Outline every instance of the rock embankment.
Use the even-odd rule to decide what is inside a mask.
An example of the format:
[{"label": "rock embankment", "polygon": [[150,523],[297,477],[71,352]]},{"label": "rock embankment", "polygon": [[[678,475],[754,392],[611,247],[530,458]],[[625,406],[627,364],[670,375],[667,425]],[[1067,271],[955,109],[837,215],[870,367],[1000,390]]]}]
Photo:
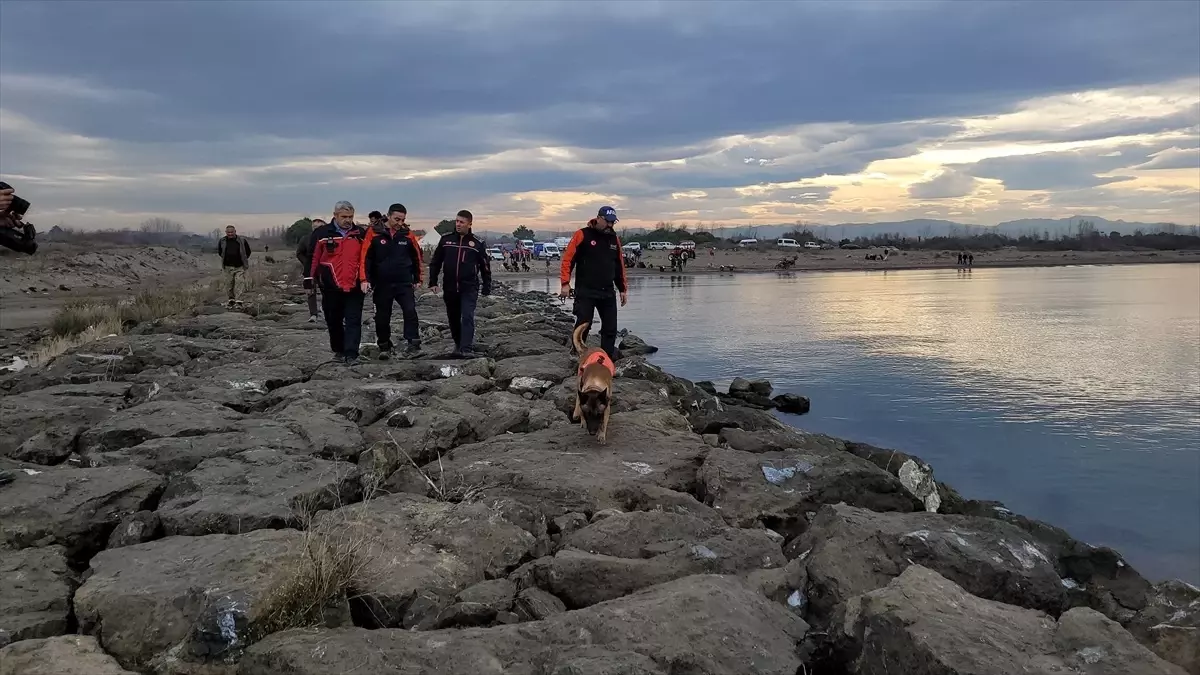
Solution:
[{"label": "rock embankment", "polygon": [[769,383],[745,380],[723,395],[660,370],[638,355],[619,360],[608,445],[601,446],[570,420],[575,364],[566,347],[572,321],[549,296],[500,291],[480,304],[480,349],[487,358],[452,361],[438,298],[421,297],[426,356],[350,367],[331,363],[322,327],[307,323],[299,288],[281,284],[255,304],[257,316],[209,309],[79,348],[41,369],[0,378],[0,644],[0,675],[35,673],[242,675],[358,673],[717,675],[1035,673],[1141,674],[1199,673],[1200,590],[1176,582],[1152,586],[1111,550],[1087,546],[1055,528],[955,494],[917,457],[800,431],[780,423],[766,408],[800,408],[799,398],[772,399]]}]

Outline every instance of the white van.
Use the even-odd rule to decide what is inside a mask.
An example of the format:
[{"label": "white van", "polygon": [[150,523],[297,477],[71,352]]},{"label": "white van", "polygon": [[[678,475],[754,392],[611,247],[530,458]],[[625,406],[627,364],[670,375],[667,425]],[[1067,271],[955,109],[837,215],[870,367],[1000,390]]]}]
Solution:
[{"label": "white van", "polygon": [[672,248],[671,242],[664,242],[660,241],[658,242],[649,242],[648,247],[649,250],[666,250]]},{"label": "white van", "polygon": [[630,242],[622,245],[622,249],[628,251],[640,251],[642,247],[640,242]]},{"label": "white van", "polygon": [[743,248],[755,248],[758,244],[758,240],[753,238],[749,239],[744,239],[739,241],[738,247]]},{"label": "white van", "polygon": [[809,249],[820,249],[822,245],[817,242],[813,241],[809,241],[804,243],[804,248]]},{"label": "white van", "polygon": [[553,240],[553,242],[560,250],[564,249],[568,246],[570,242],[570,238],[566,237],[558,237]]},{"label": "white van", "polygon": [[800,246],[795,239],[785,238],[781,238],[776,240],[776,246],[780,248],[799,248]]}]

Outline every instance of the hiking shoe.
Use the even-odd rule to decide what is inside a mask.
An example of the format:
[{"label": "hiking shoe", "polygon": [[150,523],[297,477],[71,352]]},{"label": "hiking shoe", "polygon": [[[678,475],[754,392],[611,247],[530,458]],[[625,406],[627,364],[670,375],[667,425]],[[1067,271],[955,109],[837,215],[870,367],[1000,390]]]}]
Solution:
[{"label": "hiking shoe", "polygon": [[472,348],[462,348],[458,351],[461,358],[468,359],[481,358],[483,355],[477,352]]},{"label": "hiking shoe", "polygon": [[404,350],[404,356],[413,356],[421,352],[421,346],[419,342],[409,342]]},{"label": "hiking shoe", "polygon": [[315,323],[319,320],[318,319],[317,315],[310,315],[307,321],[309,323]]},{"label": "hiking shoe", "polygon": [[357,356],[348,356],[344,358],[344,363],[347,367],[351,367],[356,366],[360,364],[359,357]]},{"label": "hiking shoe", "polygon": [[378,356],[379,360],[386,361],[391,359],[393,354],[392,349],[384,349],[386,350],[381,350]]}]

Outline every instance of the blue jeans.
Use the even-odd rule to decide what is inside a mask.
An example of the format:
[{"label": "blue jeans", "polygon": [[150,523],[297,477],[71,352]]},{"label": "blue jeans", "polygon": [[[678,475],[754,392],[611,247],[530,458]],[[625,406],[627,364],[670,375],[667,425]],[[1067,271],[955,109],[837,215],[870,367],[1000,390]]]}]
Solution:
[{"label": "blue jeans", "polygon": [[475,332],[475,312],[480,289],[467,287],[455,292],[448,289],[444,292],[444,300],[446,305],[448,322],[457,349],[469,350],[473,348]]}]

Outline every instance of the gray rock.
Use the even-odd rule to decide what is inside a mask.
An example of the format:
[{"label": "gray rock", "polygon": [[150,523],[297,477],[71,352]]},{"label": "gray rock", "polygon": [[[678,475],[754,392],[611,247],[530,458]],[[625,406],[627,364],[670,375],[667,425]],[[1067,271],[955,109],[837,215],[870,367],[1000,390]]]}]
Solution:
[{"label": "gray rock", "polygon": [[828,617],[837,605],[850,597],[880,588],[915,563],[940,573],[979,597],[1058,614],[1067,608],[1066,590],[1047,554],[1032,538],[1016,527],[991,519],[916,513],[879,513],[840,504],[822,508],[808,531],[787,546],[788,556],[806,558],[808,571],[808,591],[814,617]]},{"label": "gray rock", "polygon": [[720,430],[718,436],[721,442],[734,450],[759,454],[767,452],[780,452],[788,450],[836,451],[844,450],[846,444],[837,439],[819,434],[813,434],[790,428],[779,428],[750,431],[735,427],[727,427]]},{"label": "gray rock", "polygon": [[899,478],[909,492],[923,503],[927,511],[937,512],[942,504],[942,495],[934,476],[933,468],[918,457],[893,450],[880,448],[862,443],[848,442],[844,444],[847,451],[869,461]]},{"label": "gray rock", "polygon": [[1200,675],[1200,589],[1181,581],[1167,581],[1156,585],[1150,594],[1147,604],[1126,626],[1139,640],[1161,658],[1182,668],[1190,675]]},{"label": "gray rock", "polygon": [[747,393],[755,394],[759,396],[768,397],[771,395],[773,387],[769,381],[765,379],[757,378],[750,379],[739,377],[733,380],[729,386],[728,391],[730,395],[737,395]]},{"label": "gray rock", "polygon": [[74,576],[67,565],[65,550],[59,546],[14,551],[0,549],[0,629],[6,632],[10,642],[57,636],[68,631],[71,606],[71,597],[75,584]]},{"label": "gray rock", "polygon": [[362,433],[355,423],[336,413],[331,407],[312,400],[298,400],[279,412],[275,419],[291,424],[310,443],[316,453],[320,456],[354,461],[364,449],[365,443]]},{"label": "gray rock", "polygon": [[95,638],[89,636],[66,635],[20,642],[0,649],[0,675],[137,675],[131,671],[121,668],[117,661],[103,651]]},{"label": "gray rock", "polygon": [[181,665],[233,661],[262,629],[272,611],[271,600],[287,597],[283,591],[305,571],[305,535],[295,531],[262,530],[241,535],[211,535],[203,537],[173,537],[99,553],[91,562],[92,573],[75,594],[75,609],[81,632],[95,635],[124,667],[135,670],[161,672],[169,666],[186,673]]},{"label": "gray rock", "polygon": [[523,377],[538,380],[545,380],[557,383],[575,374],[577,367],[577,360],[565,351],[556,353],[534,356],[525,356],[502,359],[496,363],[495,379],[503,386],[517,378]]},{"label": "gray rock", "polygon": [[92,466],[135,465],[162,475],[179,474],[194,470],[203,460],[231,456],[251,450],[270,449],[297,455],[313,455],[316,451],[307,439],[284,424],[268,420],[244,419],[234,423],[235,431],[202,435],[151,439],[128,448],[114,451],[90,453],[83,459]]},{"label": "gray rock", "polygon": [[811,405],[808,397],[798,395],[789,393],[777,395],[771,399],[776,407],[780,412],[792,414],[805,414],[809,412]]},{"label": "gray rock", "polygon": [[140,511],[123,518],[110,535],[105,549],[112,549],[144,543],[160,538],[163,534],[161,519],[157,513],[150,511]]},{"label": "gray rock", "polygon": [[223,406],[205,402],[168,401],[151,401],[144,404],[123,410],[84,432],[79,439],[80,452],[86,454],[130,448],[150,439],[194,436],[237,431],[236,422],[244,417]]},{"label": "gray rock", "polygon": [[588,525],[589,521],[588,517],[584,514],[575,512],[571,512],[553,519],[550,533],[566,536]]},{"label": "gray rock", "polygon": [[[723,428],[734,427],[750,431],[788,430],[785,425],[768,412],[740,406],[725,405],[710,397],[707,403],[697,401],[698,405],[703,403],[702,407],[687,410],[689,422],[696,433],[703,434],[719,433]],[[691,404],[685,400],[685,404]]]},{"label": "gray rock", "polygon": [[696,436],[671,433],[625,418],[635,413],[619,413],[611,417],[608,445],[601,448],[591,436],[577,426],[554,428],[518,435],[503,435],[482,442],[455,448],[443,460],[441,469],[435,461],[426,467],[427,473],[443,471],[453,485],[478,486],[481,497],[488,499],[513,498],[551,519],[570,512],[593,513],[606,508],[623,508],[625,490],[650,486],[685,492],[694,484],[698,462],[711,450]]},{"label": "gray rock", "polygon": [[[98,382],[82,385],[64,385],[0,398],[0,418],[5,421],[0,427],[0,455],[18,460],[50,465],[60,463],[76,450],[77,437],[88,428],[112,415],[126,404],[126,395],[132,385],[109,387],[109,383]],[[93,395],[76,395],[63,390],[92,388]]]},{"label": "gray rock", "polygon": [[665,673],[654,664],[691,675],[723,675],[750,672],[760,675],[796,675],[802,664],[795,647],[806,631],[804,622],[731,577],[695,576],[662,585],[612,602],[577,611],[557,614],[538,622],[461,631],[453,630],[419,633],[398,630],[370,631],[359,629],[278,633],[251,647],[241,663],[240,675],[274,675],[283,671],[297,675],[324,675],[351,670],[379,675],[419,672],[429,675],[474,673],[533,672],[527,664],[538,664],[538,671],[558,675],[581,672],[599,675],[604,665],[623,664],[625,673]]},{"label": "gray rock", "polygon": [[163,480],[154,474],[136,467],[113,467],[78,469],[54,467],[43,470],[21,469],[13,471],[14,481],[0,489],[0,543],[12,548],[58,544],[66,547],[69,558],[86,557],[104,545],[111,530],[126,516],[153,507],[163,487]]},{"label": "gray rock", "polygon": [[485,605],[496,612],[511,610],[517,590],[516,585],[508,579],[494,579],[475,584],[459,592],[455,597],[455,602]]},{"label": "gray rock", "polygon": [[753,527],[763,524],[787,536],[799,535],[807,526],[810,513],[814,513],[823,505],[841,502],[880,511],[911,511],[919,506],[895,477],[867,462],[845,452],[803,450],[755,454],[717,447],[709,452],[697,476],[705,502],[719,511],[729,524],[739,527]]},{"label": "gray rock", "polygon": [[[532,535],[503,518],[497,511],[482,504],[455,504],[436,501],[413,495],[389,495],[320,515],[312,525],[317,532],[334,532],[362,544],[367,561],[357,601],[363,606],[363,613],[380,626],[413,626],[432,627],[440,610],[449,605],[455,594],[489,578],[502,577],[531,553],[535,541]],[[413,602],[423,592],[426,596],[419,611],[410,619],[404,617],[414,612]]]},{"label": "gray rock", "polygon": [[903,673],[910,675],[1008,675],[1012,673],[1086,673],[1090,675],[1180,675],[1182,671],[1156,657],[1119,626],[1091,609],[1072,609],[1056,622],[1046,614],[972,596],[949,580],[919,565],[913,565],[886,587],[851,599],[839,617],[836,636],[849,658],[851,673]]},{"label": "gray rock", "polygon": [[207,459],[192,472],[170,479],[158,510],[166,535],[238,534],[259,529],[278,529],[286,527],[301,527],[312,514],[356,502],[362,497],[358,469],[354,464],[284,454],[273,450],[252,450],[227,458]]},{"label": "gray rock", "polygon": [[531,587],[518,592],[514,601],[514,610],[521,621],[539,621],[566,612],[566,605],[558,598],[548,592],[536,587]]}]

